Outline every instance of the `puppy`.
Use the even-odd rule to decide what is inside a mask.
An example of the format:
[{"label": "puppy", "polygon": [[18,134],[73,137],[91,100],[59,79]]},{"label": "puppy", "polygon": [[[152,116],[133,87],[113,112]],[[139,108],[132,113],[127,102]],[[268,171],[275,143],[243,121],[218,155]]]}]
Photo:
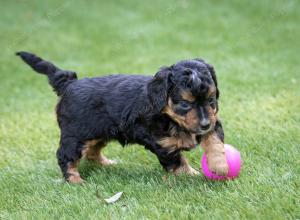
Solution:
[{"label": "puppy", "polygon": [[84,157],[89,160],[93,160],[102,165],[116,164],[115,162],[105,157],[101,151],[110,140],[116,140],[123,146],[135,143],[139,144],[154,153],[165,170],[177,174],[184,172],[193,175],[199,174],[188,163],[180,151],[193,149],[199,142],[206,153],[210,170],[219,175],[226,175],[228,171],[223,143],[224,143],[224,135],[221,123],[217,116],[219,92],[214,68],[201,59],[184,60],[168,67],[162,67],[154,76],[124,75],[113,75],[91,78],[85,78],[78,80],[75,72],[62,70],[51,63],[27,52],[16,53],[36,72],[46,75],[50,84],[59,97],[56,109],[57,119],[60,129],[60,145],[57,151],[58,163],[65,179],[72,183],[83,183],[78,170],[79,160]]}]

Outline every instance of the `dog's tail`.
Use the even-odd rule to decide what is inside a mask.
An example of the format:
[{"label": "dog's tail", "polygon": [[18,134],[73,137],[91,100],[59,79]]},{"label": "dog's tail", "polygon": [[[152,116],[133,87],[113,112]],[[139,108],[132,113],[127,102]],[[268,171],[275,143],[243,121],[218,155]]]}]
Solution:
[{"label": "dog's tail", "polygon": [[49,83],[57,94],[59,96],[63,94],[65,90],[68,85],[76,80],[77,80],[77,76],[75,72],[69,71],[65,71],[60,69],[50,62],[46,61],[41,58],[36,56],[36,55],[26,52],[21,51],[23,52],[17,52],[16,55],[20,56],[24,62],[28,64],[31,68],[37,72],[42,74],[47,75]]}]

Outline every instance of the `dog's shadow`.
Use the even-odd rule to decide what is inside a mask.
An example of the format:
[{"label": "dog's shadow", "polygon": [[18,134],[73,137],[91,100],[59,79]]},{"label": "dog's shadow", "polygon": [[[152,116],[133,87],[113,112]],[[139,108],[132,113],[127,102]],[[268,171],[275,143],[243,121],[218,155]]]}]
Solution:
[{"label": "dog's shadow", "polygon": [[125,165],[124,164],[120,165],[101,166],[93,162],[83,161],[80,165],[79,169],[82,177],[85,179],[91,179],[96,182],[103,180],[108,181],[114,181],[131,182],[135,179],[137,182],[146,181],[147,183],[147,179],[156,178],[154,177],[162,176],[163,172],[158,169],[148,169],[141,166]]},{"label": "dog's shadow", "polygon": [[165,186],[170,189],[191,188],[189,187],[196,188],[194,187],[204,188],[202,187],[208,188],[212,190],[217,191],[224,189],[229,184],[225,181],[211,181],[207,179],[202,175],[195,176],[191,176],[184,174],[175,176],[164,171],[162,169],[159,165],[156,167],[151,166],[150,168],[140,165],[136,166],[130,165],[123,165],[101,166],[92,162],[87,161],[83,161],[80,165],[79,169],[82,176],[87,182],[91,182],[102,185],[104,181],[110,183],[116,182],[126,184],[145,184],[154,183],[161,186]]}]

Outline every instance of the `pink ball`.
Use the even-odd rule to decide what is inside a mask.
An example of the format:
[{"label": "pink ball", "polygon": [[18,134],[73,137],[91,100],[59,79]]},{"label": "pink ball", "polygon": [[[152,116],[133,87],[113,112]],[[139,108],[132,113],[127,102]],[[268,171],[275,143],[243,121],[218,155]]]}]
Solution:
[{"label": "pink ball", "polygon": [[224,144],[226,158],[229,168],[229,170],[227,176],[220,176],[213,173],[208,169],[208,167],[205,154],[203,154],[201,164],[202,162],[202,169],[203,173],[208,179],[217,180],[233,179],[237,177],[239,175],[242,163],[241,157],[239,151],[232,146],[228,144]]}]

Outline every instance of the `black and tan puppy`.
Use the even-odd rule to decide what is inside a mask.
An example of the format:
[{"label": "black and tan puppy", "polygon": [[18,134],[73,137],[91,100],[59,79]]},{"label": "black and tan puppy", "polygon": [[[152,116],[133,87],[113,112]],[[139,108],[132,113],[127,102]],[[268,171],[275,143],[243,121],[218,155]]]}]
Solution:
[{"label": "black and tan puppy", "polygon": [[118,140],[123,146],[132,143],[137,143],[154,153],[165,170],[177,173],[183,172],[194,175],[199,173],[191,167],[181,154],[181,150],[189,150],[193,148],[200,142],[208,157],[209,168],[214,172],[221,175],[227,174],[228,170],[224,152],[224,136],[222,126],[217,116],[219,94],[215,72],[212,66],[206,63],[201,59],[183,60],[169,67],[163,67],[154,76],[124,75],[112,75],[101,77],[77,79],[76,72],[62,70],[51,63],[43,60],[33,54],[25,52],[17,52],[22,59],[38,73],[47,75],[50,84],[60,98],[56,109],[58,123],[61,131],[60,146],[57,152],[58,163],[66,180],[73,183],[83,182],[77,169],[79,162],[82,157],[95,161],[103,165],[108,165],[116,162],[108,159],[100,152],[109,140]]}]

